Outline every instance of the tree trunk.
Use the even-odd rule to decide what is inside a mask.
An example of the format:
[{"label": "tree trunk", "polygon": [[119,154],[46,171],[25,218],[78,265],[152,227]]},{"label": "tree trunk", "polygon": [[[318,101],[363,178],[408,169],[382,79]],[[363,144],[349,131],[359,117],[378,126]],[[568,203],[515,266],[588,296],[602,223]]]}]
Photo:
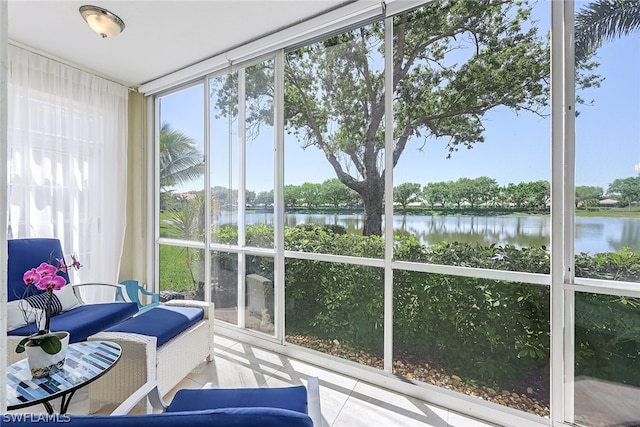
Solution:
[{"label": "tree trunk", "polygon": [[381,179],[374,180],[368,179],[365,184],[363,193],[360,193],[363,201],[365,214],[364,221],[363,235],[366,236],[373,235],[382,236],[382,222],[383,208],[384,190],[383,183]]},{"label": "tree trunk", "polygon": [[365,203],[365,213],[363,233],[364,236],[375,235],[382,236],[382,205],[380,202],[380,206],[372,206],[369,204]]}]

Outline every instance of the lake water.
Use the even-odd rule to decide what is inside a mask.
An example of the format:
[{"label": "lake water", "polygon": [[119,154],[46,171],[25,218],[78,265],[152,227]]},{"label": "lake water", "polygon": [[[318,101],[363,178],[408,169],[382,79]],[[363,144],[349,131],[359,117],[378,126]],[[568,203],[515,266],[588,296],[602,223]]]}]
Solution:
[{"label": "lake water", "polygon": [[[510,244],[519,247],[550,245],[550,217],[542,215],[536,216],[410,216],[394,215],[393,227],[396,232],[406,232],[416,235],[421,242],[429,246],[442,241],[475,243],[489,245],[493,243],[501,245]],[[635,252],[640,252],[640,218],[587,218],[577,217],[575,237],[576,252],[596,253],[617,251],[625,246],[630,248]],[[363,226],[363,215],[359,214],[342,215],[336,214],[285,214],[285,222],[288,227],[306,223],[325,224],[337,224],[343,226],[350,232],[359,232]],[[247,225],[263,223],[272,225],[274,216],[270,213],[247,213],[246,218]],[[229,218],[219,218],[219,223],[229,223]]]}]

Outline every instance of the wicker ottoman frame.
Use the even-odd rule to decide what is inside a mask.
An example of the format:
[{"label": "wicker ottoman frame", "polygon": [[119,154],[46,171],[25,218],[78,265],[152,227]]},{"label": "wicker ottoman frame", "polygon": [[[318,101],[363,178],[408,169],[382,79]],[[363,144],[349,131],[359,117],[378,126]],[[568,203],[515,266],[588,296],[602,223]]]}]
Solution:
[{"label": "wicker ottoman frame", "polygon": [[197,307],[204,308],[204,319],[189,328],[160,347],[156,347],[156,336],[147,336],[133,333],[113,332],[103,332],[90,336],[87,340],[104,340],[118,343],[122,348],[122,356],[114,368],[98,380],[90,384],[89,389],[90,413],[94,413],[106,405],[118,405],[148,381],[157,381],[160,393],[164,395],[174,387],[204,360],[210,362],[213,357],[213,329],[214,309],[213,304],[190,300],[171,300],[164,304],[174,306]]}]

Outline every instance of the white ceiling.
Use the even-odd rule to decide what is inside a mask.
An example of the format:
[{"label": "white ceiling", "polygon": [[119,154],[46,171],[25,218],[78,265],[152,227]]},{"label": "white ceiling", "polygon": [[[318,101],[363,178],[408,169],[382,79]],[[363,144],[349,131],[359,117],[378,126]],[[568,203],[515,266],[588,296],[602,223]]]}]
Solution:
[{"label": "white ceiling", "polygon": [[[18,45],[64,61],[131,87],[135,87],[243,44],[335,8],[348,2],[340,0],[204,0],[197,1],[163,0],[158,1],[144,0],[127,1],[109,0],[52,0],[44,1],[22,0],[8,0],[8,39]],[[120,17],[125,23],[125,31],[116,37],[103,39],[89,28],[78,12],[79,6],[90,4],[105,8]]]}]

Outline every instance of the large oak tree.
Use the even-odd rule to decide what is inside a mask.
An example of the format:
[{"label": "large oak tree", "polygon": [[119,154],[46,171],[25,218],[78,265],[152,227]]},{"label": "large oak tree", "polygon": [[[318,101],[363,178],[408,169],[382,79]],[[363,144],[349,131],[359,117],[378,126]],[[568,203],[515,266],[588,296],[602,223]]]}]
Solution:
[{"label": "large oak tree", "polygon": [[[468,148],[484,141],[483,117],[489,110],[504,106],[516,112],[526,111],[543,116],[548,115],[548,91],[550,68],[548,38],[539,31],[531,17],[531,8],[527,1],[503,0],[439,0],[394,17],[393,54],[394,126],[392,160],[394,168],[409,145],[413,144],[420,150],[429,139],[443,142],[448,157],[461,147]],[[287,131],[296,136],[304,148],[314,147],[322,151],[341,182],[361,196],[365,212],[363,235],[381,235],[385,180],[384,145],[385,80],[384,75],[384,24],[376,22],[288,53],[285,59],[285,119]],[[264,87],[272,93],[273,86],[253,83],[269,81],[263,77],[272,71],[271,65],[247,69],[247,97],[264,100],[264,92],[254,91],[254,87]],[[232,75],[217,94],[219,108],[235,105],[235,79]],[[270,108],[260,113],[251,110],[247,116],[247,127],[254,127],[257,121],[271,120],[272,114]]]},{"label": "large oak tree", "polygon": [[[422,145],[427,138],[444,138],[449,155],[460,147],[469,147],[484,140],[482,118],[490,110],[499,106],[545,114],[550,58],[547,43],[530,19],[530,10],[526,3],[492,0],[456,0],[435,2],[394,18],[393,86],[394,90],[394,148],[392,154],[394,168],[409,143],[419,138]],[[287,125],[307,147],[314,146],[322,150],[341,182],[358,193],[363,201],[365,212],[364,235],[381,235],[385,171],[382,155],[384,150],[384,70],[373,58],[384,58],[384,26],[377,22],[291,53],[287,56],[285,104]]]}]

